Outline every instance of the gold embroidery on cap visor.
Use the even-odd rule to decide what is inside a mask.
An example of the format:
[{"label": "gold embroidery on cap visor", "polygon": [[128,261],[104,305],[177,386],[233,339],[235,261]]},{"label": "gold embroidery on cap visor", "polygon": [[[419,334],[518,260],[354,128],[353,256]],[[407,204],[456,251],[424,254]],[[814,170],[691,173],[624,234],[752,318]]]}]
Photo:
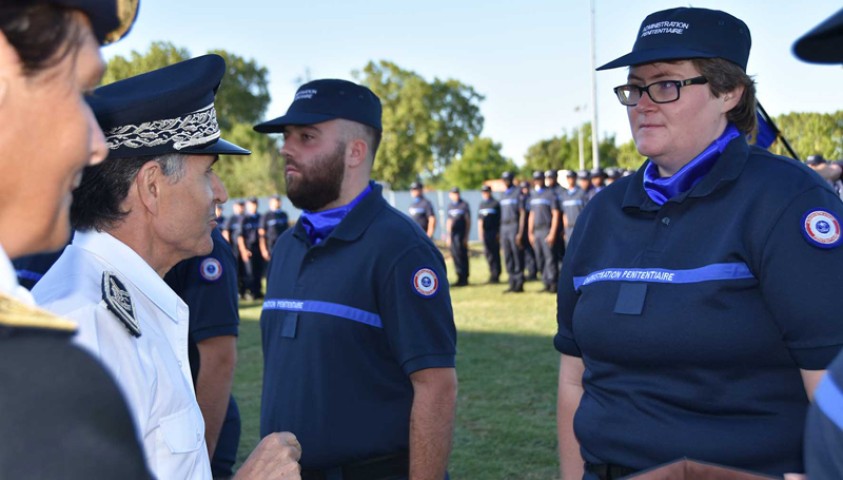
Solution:
[{"label": "gold embroidery on cap visor", "polygon": [[118,27],[106,35],[103,41],[103,45],[107,45],[116,42],[125,36],[131,28],[137,16],[139,5],[139,0],[114,0],[116,4],[117,14],[119,21]]}]

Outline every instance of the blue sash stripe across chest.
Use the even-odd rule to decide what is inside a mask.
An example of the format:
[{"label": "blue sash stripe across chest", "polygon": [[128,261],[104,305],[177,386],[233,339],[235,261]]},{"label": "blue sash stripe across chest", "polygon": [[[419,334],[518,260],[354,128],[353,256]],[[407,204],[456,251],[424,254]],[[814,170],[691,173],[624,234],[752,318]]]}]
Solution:
[{"label": "blue sash stripe across chest", "polygon": [[676,270],[657,268],[609,268],[598,270],[587,275],[574,277],[574,289],[579,291],[582,287],[598,282],[640,282],[678,284],[687,284],[711,281],[738,280],[755,278],[745,263],[719,263],[692,269]]},{"label": "blue sash stripe across chest", "polygon": [[353,307],[341,304],[329,302],[310,300],[288,299],[266,299],[263,305],[263,310],[276,310],[296,312],[316,313],[329,315],[361,323],[378,328],[383,328],[383,324],[379,315]]}]

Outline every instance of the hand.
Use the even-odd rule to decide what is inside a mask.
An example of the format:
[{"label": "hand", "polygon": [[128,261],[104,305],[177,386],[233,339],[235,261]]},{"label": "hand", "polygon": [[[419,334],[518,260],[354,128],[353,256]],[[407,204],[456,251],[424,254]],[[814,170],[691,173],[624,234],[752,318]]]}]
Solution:
[{"label": "hand", "polygon": [[531,233],[528,236],[530,244],[533,245],[535,245],[535,235]]},{"label": "hand", "polygon": [[241,256],[245,262],[251,258],[251,251],[247,250],[243,250],[245,251],[241,251]]},{"label": "hand", "polygon": [[261,250],[262,258],[263,256],[264,260],[268,262],[270,259],[270,255],[268,251],[266,250]]},{"label": "hand", "polygon": [[523,248],[523,235],[516,235],[515,239],[516,245],[519,249],[522,248]]},{"label": "hand", "polygon": [[547,245],[552,247],[554,244],[556,239],[555,235],[551,233],[552,234],[548,234],[545,238],[545,242],[547,243]]},{"label": "hand", "polygon": [[288,432],[277,432],[264,437],[236,474],[234,480],[256,480],[260,479],[273,480],[300,480],[300,466],[298,462],[301,456],[301,446],[295,436]]}]

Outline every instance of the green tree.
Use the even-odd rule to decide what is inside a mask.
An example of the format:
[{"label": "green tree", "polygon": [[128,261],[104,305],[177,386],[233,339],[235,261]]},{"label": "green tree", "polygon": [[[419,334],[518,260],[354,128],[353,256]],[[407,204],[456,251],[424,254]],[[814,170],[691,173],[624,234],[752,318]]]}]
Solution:
[{"label": "green tree", "polygon": [[443,175],[445,182],[450,186],[456,186],[463,189],[478,189],[485,180],[497,178],[506,170],[517,171],[517,167],[513,161],[503,156],[501,152],[501,144],[495,143],[491,138],[479,137],[466,145],[461,155],[449,164]]},{"label": "green tree", "polygon": [[[529,147],[526,155],[523,173],[529,176],[533,170],[557,170],[562,169],[579,170],[579,147],[578,132],[575,128],[572,132],[563,131],[562,135],[539,141]],[[611,135],[599,140],[598,147],[601,167],[613,166],[617,165],[619,151],[615,145],[615,136]],[[583,147],[583,153],[585,168],[590,170],[593,163],[591,132],[591,122],[582,125]]]},{"label": "green tree", "polygon": [[[843,159],[843,109],[832,113],[794,112],[776,117],[774,121],[779,129],[795,151],[802,160],[813,154],[821,154],[828,159]],[[769,149],[774,153],[786,156],[790,156],[781,140],[777,140]]]},{"label": "green tree", "polygon": [[107,84],[177,63],[191,58],[190,52],[183,48],[179,48],[169,42],[156,41],[152,42],[148,50],[143,53],[134,50],[127,57],[116,56],[109,60],[102,84]]},{"label": "green tree", "polygon": [[377,159],[374,166],[373,177],[390,183],[396,189],[406,188],[419,176],[434,180],[442,174],[450,162],[461,153],[466,144],[478,136],[483,127],[483,120],[478,103],[484,99],[471,87],[454,80],[435,80],[431,83],[413,71],[406,70],[389,61],[368,62],[362,71],[353,72],[354,77],[380,97],[383,107],[383,136]]},{"label": "green tree", "polygon": [[[215,166],[232,197],[241,197],[253,195],[263,195],[283,191],[283,167],[275,138],[252,131],[252,125],[262,120],[270,101],[267,70],[255,62],[223,50],[215,50],[210,52],[221,56],[226,62],[227,69],[214,101],[222,136],[228,140],[249,149],[253,152],[251,156],[223,156]],[[103,83],[109,83],[170,65],[191,58],[191,53],[168,42],[153,42],[146,52],[133,51],[126,57],[116,56],[109,61]]]},{"label": "green tree", "polygon": [[629,141],[623,144],[618,147],[617,162],[618,166],[629,169],[636,170],[642,165],[646,158],[639,153],[633,139],[630,139]]}]

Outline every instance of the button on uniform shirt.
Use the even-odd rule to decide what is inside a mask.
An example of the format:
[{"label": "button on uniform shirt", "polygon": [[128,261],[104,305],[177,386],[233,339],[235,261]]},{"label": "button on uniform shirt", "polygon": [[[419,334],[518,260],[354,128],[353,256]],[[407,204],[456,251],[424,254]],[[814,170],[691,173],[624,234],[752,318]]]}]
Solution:
[{"label": "button on uniform shirt", "polygon": [[281,209],[265,212],[261,218],[260,226],[265,232],[265,237],[268,251],[272,252],[275,244],[282,233],[288,229],[289,225],[289,221],[287,213]]},{"label": "button on uniform shirt", "polygon": [[552,188],[543,188],[533,191],[529,201],[531,210],[533,215],[533,226],[534,230],[549,229],[552,221],[552,211],[559,211],[559,204],[556,193]]},{"label": "button on uniform shirt", "polygon": [[[204,439],[204,422],[194,394],[187,349],[188,325],[188,308],[147,263],[130,248],[107,233],[77,232],[74,239],[56,263],[32,290],[36,300],[47,309],[79,323],[79,331],[75,341],[98,357],[111,372],[124,394],[143,444],[148,466],[156,477],[163,479],[211,479],[210,464]],[[134,316],[140,326],[141,336],[136,338],[107,307],[102,294],[102,278],[105,271],[114,273],[125,286],[133,302]]]},{"label": "button on uniform shirt", "polygon": [[435,216],[433,207],[430,201],[423,196],[419,196],[414,198],[409,208],[409,214],[423,231],[427,232],[428,224],[431,218]]}]

